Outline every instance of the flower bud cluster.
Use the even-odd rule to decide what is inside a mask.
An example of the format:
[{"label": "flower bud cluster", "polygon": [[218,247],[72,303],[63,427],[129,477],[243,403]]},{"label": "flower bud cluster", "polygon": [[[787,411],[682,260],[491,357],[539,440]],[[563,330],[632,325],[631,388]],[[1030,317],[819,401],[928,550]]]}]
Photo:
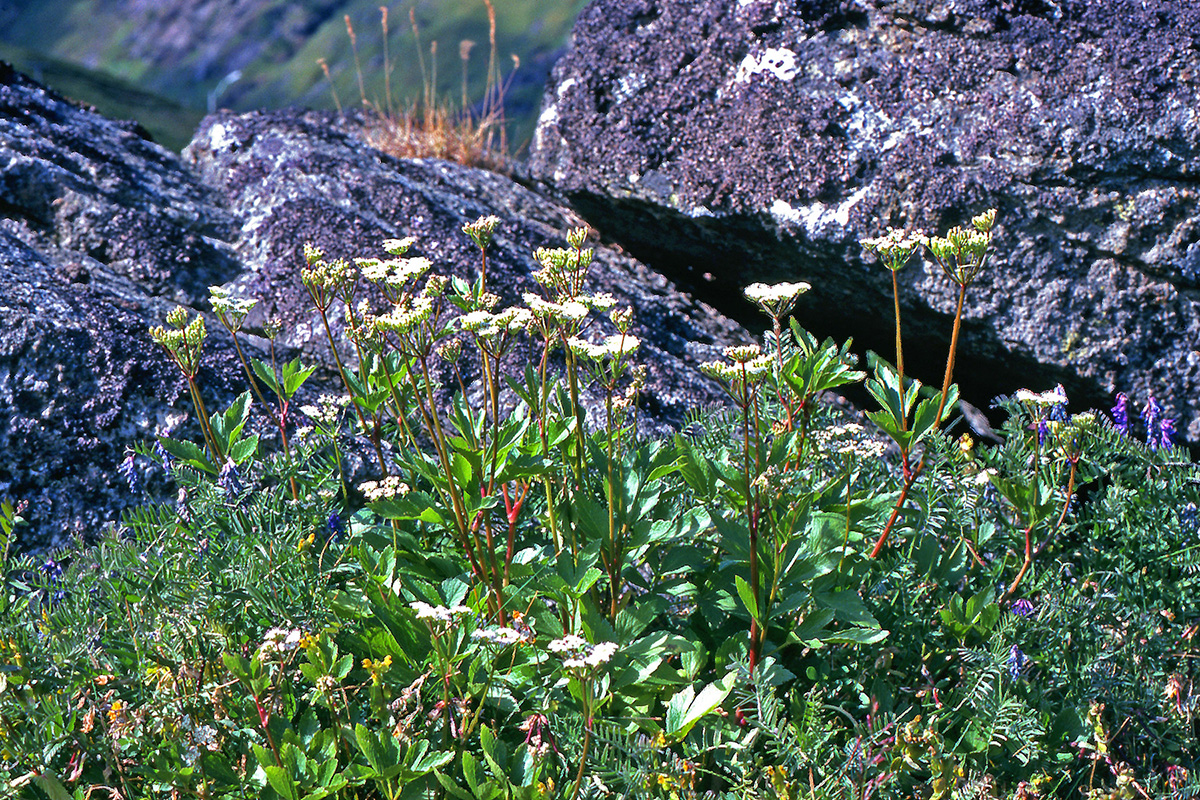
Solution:
[{"label": "flower bud cluster", "polygon": [[150,329],[151,339],[169,352],[176,361],[182,371],[189,377],[194,377],[198,371],[201,346],[206,337],[206,327],[203,317],[198,315],[192,322],[187,322],[187,311],[180,306],[168,313],[166,320],[168,327],[157,326]]},{"label": "flower bud cluster", "polygon": [[541,269],[534,272],[533,277],[538,283],[555,292],[559,298],[574,298],[581,293],[593,255],[593,250],[554,248],[540,248],[534,252],[534,259],[541,265]]},{"label": "flower bud cluster", "polygon": [[463,225],[462,230],[482,249],[486,249],[492,240],[493,234],[500,221],[498,217],[491,215],[482,216],[473,222]]},{"label": "flower bud cluster", "polygon": [[247,315],[257,305],[257,300],[244,298],[232,298],[230,289],[219,286],[210,286],[210,303],[214,312],[222,322],[233,332],[239,331]]}]

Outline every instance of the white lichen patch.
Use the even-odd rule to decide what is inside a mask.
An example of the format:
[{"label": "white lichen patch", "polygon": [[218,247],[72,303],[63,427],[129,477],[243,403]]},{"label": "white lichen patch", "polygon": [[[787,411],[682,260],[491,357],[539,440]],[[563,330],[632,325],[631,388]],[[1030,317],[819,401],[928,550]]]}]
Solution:
[{"label": "white lichen patch", "polygon": [[210,149],[215,152],[229,149],[238,144],[237,138],[230,133],[224,124],[220,123],[216,123],[209,130]]},{"label": "white lichen patch", "polygon": [[734,81],[736,83],[744,83],[761,74],[772,76],[783,81],[791,81],[796,75],[798,70],[795,52],[785,48],[769,48],[758,54],[750,54],[745,57],[739,66]]},{"label": "white lichen patch", "polygon": [[833,237],[839,236],[848,226],[850,210],[866,195],[867,188],[863,186],[836,206],[831,206],[819,201],[797,208],[782,199],[775,200],[770,207],[770,213],[781,228],[802,228],[810,239]]},{"label": "white lichen patch", "polygon": [[649,83],[649,77],[643,73],[636,72],[632,72],[620,78],[614,92],[614,100],[617,105],[632,97]]}]

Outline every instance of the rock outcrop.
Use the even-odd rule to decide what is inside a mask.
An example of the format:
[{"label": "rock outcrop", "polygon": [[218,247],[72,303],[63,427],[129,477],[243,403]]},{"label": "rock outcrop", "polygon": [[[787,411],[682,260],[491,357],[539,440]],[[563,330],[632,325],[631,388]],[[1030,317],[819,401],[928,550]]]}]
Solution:
[{"label": "rock outcrop", "polygon": [[[312,359],[328,358],[299,279],[302,244],[312,242],[333,257],[379,254],[382,239],[412,235],[440,271],[472,276],[479,255],[460,228],[483,214],[504,218],[489,255],[489,285],[510,302],[531,285],[534,247],[559,244],[567,229],[578,222],[568,210],[495,174],[441,162],[397,161],[375,151],[329,115],[289,113],[214,116],[205,122],[185,161],[147,140],[137,130],[80,108],[0,64],[0,476],[0,497],[27,504],[24,515],[30,522],[17,546],[28,550],[63,544],[71,535],[93,536],[137,499],[116,471],[128,445],[154,435],[173,411],[187,409],[186,384],[147,334],[177,303],[206,314],[209,285],[228,284],[237,295],[262,298],[248,328],[270,316],[287,324],[281,345],[306,349]],[[718,389],[696,373],[693,362],[713,356],[713,346],[746,340],[746,332],[625,255],[600,247],[593,270],[597,283],[637,309],[636,333],[645,339],[639,359],[650,367],[645,415],[662,427],[681,422],[687,409],[719,399]],[[244,376],[218,323],[212,317],[200,383],[211,403],[221,405],[246,388]],[[336,387],[327,360],[325,388]]]},{"label": "rock outcrop", "polygon": [[[1062,381],[1077,404],[1109,404],[1114,391],[1158,397],[1189,442],[1200,443],[1200,313],[1200,206],[1197,183],[1200,162],[1200,7],[1189,0],[957,0],[805,0],[607,0],[590,4],[577,21],[571,50],[554,69],[531,155],[532,174],[561,193],[603,234],[735,317],[747,319],[732,291],[750,279],[807,279],[816,287],[800,314],[812,328],[890,353],[891,295],[889,276],[857,243],[893,224],[940,231],[992,206],[1000,208],[996,260],[969,295],[958,374],[967,397],[983,400],[1025,385],[1041,390]],[[954,305],[950,284],[931,263],[902,272],[909,365],[928,381],[939,381]]]},{"label": "rock outcrop", "polygon": [[[228,280],[240,269],[221,240],[232,236],[232,219],[175,157],[128,126],[106,120],[59,97],[0,63],[0,306],[0,497],[28,505],[24,515],[31,523],[18,546],[58,546],[74,535],[94,535],[133,500],[127,482],[115,473],[126,447],[164,427],[173,402],[186,396],[186,384],[146,334],[176,302],[191,304],[207,296],[207,285]],[[228,352],[214,347],[202,378],[215,396],[230,396],[234,374]]]}]

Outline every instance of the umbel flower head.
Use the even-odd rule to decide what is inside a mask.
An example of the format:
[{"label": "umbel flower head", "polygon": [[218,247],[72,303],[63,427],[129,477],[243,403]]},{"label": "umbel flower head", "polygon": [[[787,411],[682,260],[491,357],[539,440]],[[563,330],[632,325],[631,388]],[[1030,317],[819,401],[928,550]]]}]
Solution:
[{"label": "umbel flower head", "polygon": [[880,237],[864,239],[860,242],[863,247],[877,256],[889,270],[894,272],[904,267],[918,248],[929,243],[929,238],[919,231],[909,232],[889,226],[888,232]]},{"label": "umbel flower head", "polygon": [[235,332],[239,331],[247,315],[257,303],[256,299],[240,298],[233,298],[231,289],[219,286],[210,286],[210,303],[214,312],[226,327]]},{"label": "umbel flower head", "polygon": [[754,283],[748,286],[743,290],[746,298],[752,302],[756,303],[766,314],[774,319],[782,318],[791,310],[799,296],[811,289],[810,283],[802,282],[784,282],[771,285],[760,283]]},{"label": "umbel flower head", "polygon": [[486,249],[490,244],[495,229],[500,222],[499,218],[493,215],[479,217],[473,222],[464,225],[462,229],[481,249]]},{"label": "umbel flower head", "polygon": [[931,237],[926,245],[947,276],[956,283],[964,287],[972,283],[987,262],[997,210],[991,209],[973,218],[971,228],[954,227],[943,237]]}]

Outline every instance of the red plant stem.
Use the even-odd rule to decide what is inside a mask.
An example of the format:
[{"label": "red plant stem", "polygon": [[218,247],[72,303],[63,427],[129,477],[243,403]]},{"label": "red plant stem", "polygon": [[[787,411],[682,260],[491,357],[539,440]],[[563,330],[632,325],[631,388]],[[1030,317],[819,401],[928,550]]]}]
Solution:
[{"label": "red plant stem", "polygon": [[1033,555],[1031,534],[1036,521],[1029,526],[1024,530],[1025,548],[1024,562],[1013,582],[999,600],[1003,601],[1013,594],[1020,584],[1032,563]]},{"label": "red plant stem", "polygon": [[886,524],[870,555],[872,559],[877,558],[888,538],[911,488],[922,469],[924,462],[923,456],[916,468],[910,471],[907,476],[900,495]]},{"label": "red plant stem", "polygon": [[967,284],[963,282],[960,286],[959,296],[957,301],[955,318],[952,332],[952,336],[938,411],[934,423],[935,430],[940,425],[948,391],[952,378],[961,324],[962,310],[964,303]]},{"label": "red plant stem", "polygon": [[1062,510],[1057,521],[1051,531],[1043,542],[1038,546],[1034,552],[1035,555],[1040,555],[1057,534],[1066,517],[1073,496],[1078,460],[1078,456],[1070,459],[1071,467],[1068,482],[1066,494]]}]

